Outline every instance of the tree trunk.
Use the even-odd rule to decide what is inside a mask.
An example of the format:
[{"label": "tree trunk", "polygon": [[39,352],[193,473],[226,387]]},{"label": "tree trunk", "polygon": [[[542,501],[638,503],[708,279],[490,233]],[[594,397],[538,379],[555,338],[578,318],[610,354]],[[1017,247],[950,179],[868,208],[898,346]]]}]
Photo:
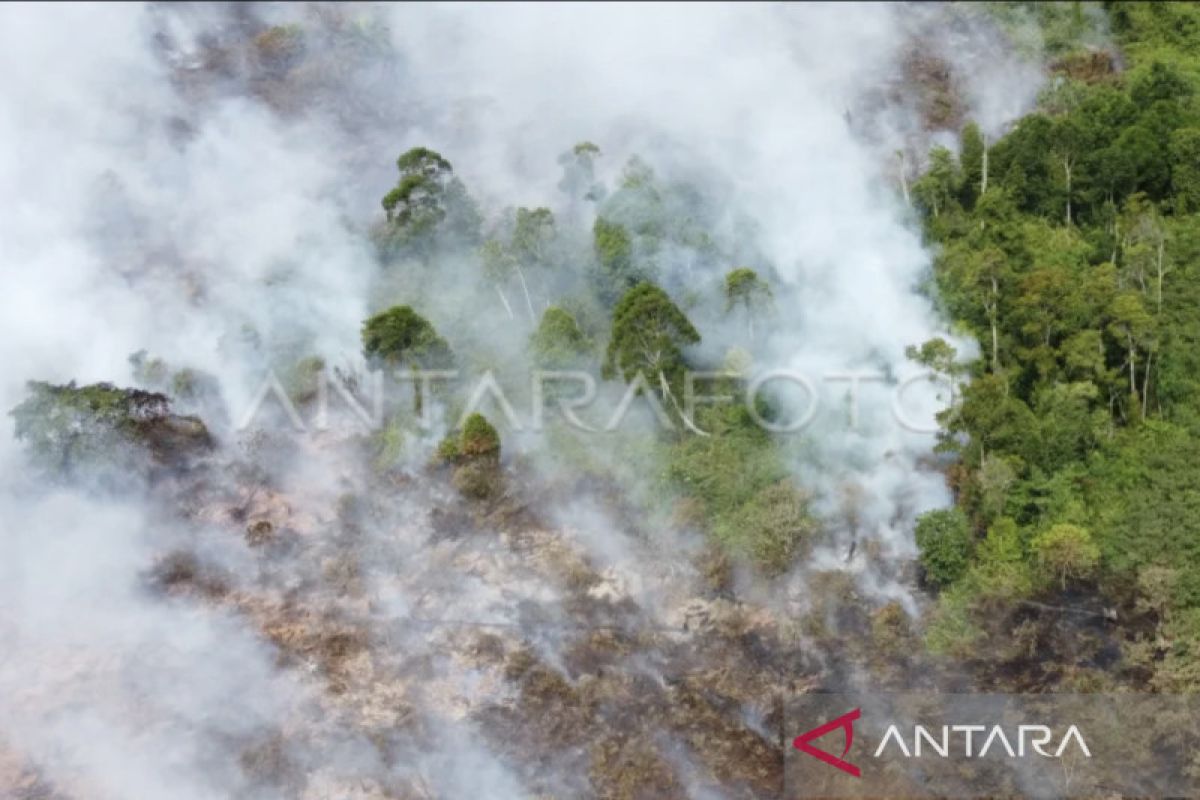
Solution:
[{"label": "tree trunk", "polygon": [[684,411],[679,405],[670,389],[663,372],[659,370],[658,375],[660,379],[660,385],[664,397],[670,400],[673,406],[686,427],[694,433],[703,436],[708,436],[710,435],[696,426],[688,417]]},{"label": "tree trunk", "polygon": [[536,317],[528,287],[522,270],[519,263],[516,268],[526,301],[531,322],[536,324]]},{"label": "tree trunk", "polygon": [[1161,314],[1163,298],[1163,279],[1165,274],[1164,267],[1164,244],[1161,240],[1158,246],[1156,263],[1157,273],[1157,313]]},{"label": "tree trunk", "polygon": [[992,355],[991,361],[992,363],[992,370],[994,374],[999,373],[998,350],[998,334],[996,321],[993,316],[991,323]]},{"label": "tree trunk", "polygon": [[985,138],[983,140],[981,172],[980,197],[982,197],[986,192],[988,181],[988,151]]},{"label": "tree trunk", "polygon": [[413,383],[414,415],[419,421],[423,414],[423,407],[421,389],[421,382],[414,374]]},{"label": "tree trunk", "polygon": [[1143,421],[1146,419],[1148,402],[1148,391],[1151,372],[1153,351],[1149,351],[1147,359],[1144,369],[1143,387],[1141,401],[1141,418]]},{"label": "tree trunk", "polygon": [[991,278],[992,300],[989,312],[989,318],[991,330],[992,346],[992,372],[996,374],[999,370],[998,345],[998,304],[999,298],[998,281],[994,274]]},{"label": "tree trunk", "polygon": [[1131,396],[1136,397],[1136,365],[1135,367],[1136,352],[1131,333],[1129,334],[1127,340],[1129,349],[1130,385],[1130,390]]},{"label": "tree trunk", "polygon": [[1071,164],[1068,158],[1064,157],[1063,163],[1064,167],[1066,184],[1066,225],[1071,227],[1072,221],[1071,190]]},{"label": "tree trunk", "polygon": [[510,319],[515,319],[515,315],[511,306],[506,296],[498,283],[495,287],[496,292]]}]

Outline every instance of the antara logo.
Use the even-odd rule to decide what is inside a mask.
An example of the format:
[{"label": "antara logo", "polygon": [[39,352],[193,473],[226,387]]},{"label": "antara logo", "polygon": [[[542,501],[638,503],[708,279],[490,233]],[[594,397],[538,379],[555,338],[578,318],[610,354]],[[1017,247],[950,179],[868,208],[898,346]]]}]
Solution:
[{"label": "antara logo", "polygon": [[[919,758],[927,754],[945,758],[960,755],[966,758],[981,758],[992,752],[1012,758],[1023,758],[1030,753],[1049,758],[1061,758],[1072,742],[1084,757],[1091,758],[1091,753],[1078,727],[1071,724],[1054,747],[1044,749],[1054,742],[1054,732],[1050,727],[1042,725],[1020,725],[1008,733],[999,725],[940,725],[940,736],[935,736],[927,726],[913,725],[911,737],[906,739],[898,725],[890,724],[872,756],[877,759],[894,750],[906,758]],[[808,731],[795,738],[792,744],[796,749],[855,777],[861,777],[861,768],[846,760],[854,739],[854,722],[861,718],[861,709],[857,708]],[[843,745],[840,757],[816,747],[811,742],[839,729],[843,731]],[[961,750],[953,746],[961,743]]]},{"label": "antara logo", "polygon": [[[861,777],[861,769],[853,764],[844,760],[853,742],[853,722],[861,717],[861,709],[857,708],[839,717],[796,737],[793,743],[795,748],[855,777]],[[844,729],[844,746],[840,758],[809,744],[812,740],[817,739],[838,728]]]}]

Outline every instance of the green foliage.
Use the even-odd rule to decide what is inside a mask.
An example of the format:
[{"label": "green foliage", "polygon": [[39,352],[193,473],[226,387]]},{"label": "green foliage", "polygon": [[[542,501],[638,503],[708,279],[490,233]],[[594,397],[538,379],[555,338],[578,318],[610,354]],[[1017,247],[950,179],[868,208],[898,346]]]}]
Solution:
[{"label": "green foliage", "polygon": [[128,357],[132,369],[134,381],[142,387],[154,391],[168,393],[175,402],[180,403],[196,404],[201,401],[214,399],[219,396],[219,388],[216,378],[211,374],[192,368],[184,368],[173,371],[163,359],[150,356],[145,350],[141,350]]},{"label": "green foliage", "polygon": [[554,217],[549,209],[541,207],[536,209],[518,208],[516,214],[515,228],[512,237],[512,246],[517,258],[526,264],[544,264],[548,257],[548,248],[556,234]]},{"label": "green foliage", "polygon": [[390,366],[409,365],[413,367],[429,368],[447,365],[453,357],[449,347],[428,321],[408,306],[395,306],[366,319],[362,329],[362,339],[365,356],[369,362],[386,364]]},{"label": "green foliage", "polygon": [[[710,436],[686,436],[669,444],[664,474],[669,491],[681,493],[697,510],[694,523],[706,529],[725,551],[748,559],[767,575],[785,571],[815,533],[817,525],[807,509],[808,499],[788,482],[789,471],[769,435],[752,418],[740,403],[698,407],[695,420]],[[714,393],[730,393],[732,386],[715,386]]]},{"label": "green foliage", "polygon": [[452,165],[436,151],[417,146],[402,154],[397,161],[400,177],[396,186],[385,195],[381,202],[387,221],[385,243],[393,248],[425,252],[436,243],[439,236],[456,243],[471,244],[478,238],[480,216],[461,181],[454,175]]},{"label": "green foliage", "polygon": [[990,527],[985,538],[978,546],[979,563],[990,566],[1005,564],[1020,564],[1025,557],[1019,526],[1011,517],[1000,517]]},{"label": "green foliage", "polygon": [[398,158],[397,165],[402,177],[397,185],[384,196],[382,202],[388,221],[409,229],[409,235],[423,234],[445,218],[446,211],[441,202],[446,183],[453,172],[451,164],[436,152],[419,146],[408,151]]},{"label": "green foliage", "polygon": [[938,146],[930,152],[930,165],[925,174],[914,183],[912,193],[919,207],[928,215],[935,218],[944,213],[953,211],[962,185],[961,175],[953,155],[947,148]]},{"label": "green foliage", "polygon": [[697,410],[697,423],[713,435],[705,437],[688,435],[671,446],[667,474],[676,488],[701,500],[707,508],[706,519],[718,518],[727,516],[749,501],[757,492],[784,479],[789,474],[774,450],[768,434],[750,419],[743,407],[705,407]]},{"label": "green foliage", "polygon": [[686,365],[682,348],[700,341],[700,335],[685,314],[674,304],[663,290],[649,283],[642,283],[626,292],[614,308],[612,331],[603,365],[603,375],[607,380],[617,376],[628,382],[641,372],[653,383],[658,378],[671,386],[678,386]]},{"label": "green foliage", "polygon": [[765,574],[772,575],[784,572],[816,531],[818,525],[808,512],[808,498],[788,481],[784,480],[762,488],[734,512],[722,516],[714,523],[714,531],[719,539],[734,551],[747,554]]},{"label": "green foliage", "polygon": [[546,208],[519,208],[514,211],[509,210],[479,250],[485,275],[495,286],[505,306],[512,312],[505,290],[506,285],[516,280],[519,284],[531,322],[535,319],[534,305],[527,276],[530,271],[549,272],[556,260],[557,229],[553,214]]},{"label": "green foliage", "polygon": [[1100,552],[1087,529],[1071,524],[1056,524],[1034,538],[1031,543],[1031,548],[1040,565],[1058,577],[1064,590],[1068,579],[1088,576],[1099,564]]},{"label": "green foliage", "polygon": [[935,586],[946,587],[957,581],[967,569],[974,542],[968,521],[963,513],[957,509],[928,511],[918,519],[915,530],[916,542],[920,550],[920,559],[927,580]]},{"label": "green foliage", "polygon": [[623,226],[609,221],[598,215],[593,226],[593,236],[595,255],[599,266],[598,281],[600,294],[605,297],[616,296],[639,282],[644,277],[635,267],[632,240],[628,232]]},{"label": "green foliage", "polygon": [[725,275],[724,288],[727,313],[738,307],[742,309],[748,319],[752,337],[754,317],[770,309],[774,296],[768,283],[760,278],[755,271],[747,267],[741,267],[730,271]]},{"label": "green foliage", "polygon": [[598,291],[606,302],[612,302],[626,290],[640,282],[662,283],[661,256],[667,250],[689,250],[700,264],[716,266],[719,255],[709,232],[719,223],[714,212],[715,205],[696,186],[684,181],[669,181],[658,176],[648,163],[635,155],[625,165],[618,188],[600,206],[593,230],[593,240],[597,266],[593,279]]},{"label": "green foliage", "polygon": [[442,463],[451,464],[456,462],[461,459],[462,455],[459,445],[458,437],[451,433],[446,435],[439,443],[435,452],[435,461]]},{"label": "green foliage", "polygon": [[108,481],[146,474],[156,465],[179,463],[193,451],[207,449],[211,442],[207,429],[197,417],[178,417],[170,413],[170,401],[165,395],[136,389],[124,389],[105,383],[77,387],[74,383],[55,385],[43,382],[27,383],[29,397],[11,411],[15,437],[24,444],[27,455],[35,466],[53,475],[69,478],[97,477]]},{"label": "green foliage", "polygon": [[964,126],[960,139],[959,160],[961,164],[961,176],[960,201],[965,208],[971,208],[983,190],[983,179],[986,154],[986,144],[979,127],[972,122]]},{"label": "green foliage", "polygon": [[1171,184],[1174,192],[1173,203],[1178,213],[1193,213],[1200,212],[1200,127],[1188,127],[1175,130],[1172,134],[1170,143],[1171,175]]},{"label": "green foliage", "polygon": [[166,362],[160,358],[151,357],[146,350],[141,350],[129,356],[129,362],[132,368],[135,381],[143,385],[158,388],[167,384],[170,377],[170,371]]},{"label": "green foliage", "polygon": [[373,463],[376,470],[380,472],[386,472],[398,464],[403,454],[407,436],[403,420],[398,417],[392,417],[378,432],[374,438],[374,444],[375,450]]},{"label": "green foliage", "polygon": [[500,438],[498,432],[482,414],[472,413],[465,421],[459,439],[458,453],[465,458],[490,457],[498,458],[500,451]]},{"label": "green foliage", "polygon": [[503,488],[503,478],[500,465],[500,438],[498,432],[484,416],[474,412],[465,421],[457,436],[450,434],[439,444],[436,454],[436,461],[454,466],[451,480],[456,489],[467,498],[480,501],[492,499],[499,495]]},{"label": "green foliage", "polygon": [[1080,503],[1089,510],[1086,521],[1107,568],[1117,574],[1133,574],[1146,567],[1156,565],[1177,567],[1181,572],[1173,600],[1177,608],[1200,607],[1200,468],[1195,459],[1195,432],[1171,424],[1152,421],[1133,430],[1124,431],[1089,462],[1088,480],[1077,487]]},{"label": "green foliage", "polygon": [[[988,618],[1004,618],[1012,597],[1063,591],[1074,580],[1076,591],[1100,591],[1113,606],[1133,595],[1158,618],[1157,638],[1170,643],[1171,656],[1138,660],[1153,686],[1200,687],[1200,655],[1182,644],[1200,612],[1200,468],[1193,456],[1200,418],[1200,157],[1200,8],[1192,4],[1106,4],[1129,70],[1106,74],[1099,59],[1089,68],[1080,55],[1091,33],[1073,23],[1059,4],[988,4],[1010,30],[1033,19],[1070,73],[1081,77],[987,148],[990,175],[986,192],[970,197],[980,143],[964,129],[960,161],[941,149],[931,153],[930,171],[913,186],[928,238],[936,248],[935,281],[951,320],[977,337],[984,353],[973,365],[957,409],[942,416],[941,448],[960,458],[950,475],[967,528],[989,532],[961,564],[961,548],[951,548],[952,589],[943,592],[929,641],[947,649],[972,645]],[[1143,632],[1121,621],[1122,634],[1137,639]],[[917,360],[940,361],[939,353],[913,351]]]},{"label": "green foliage", "polygon": [[994,18],[1008,34],[1017,48],[1029,57],[1046,57],[1060,59],[1075,52],[1101,47],[1107,44],[1107,29],[1098,4],[1077,2],[992,2],[977,4],[964,4]]},{"label": "green foliage", "polygon": [[552,305],[544,312],[538,327],[530,339],[530,348],[537,366],[548,369],[562,369],[579,365],[590,349],[589,341],[580,329],[574,317],[565,309]]},{"label": "green foliage", "polygon": [[976,597],[969,587],[960,585],[952,587],[940,595],[938,604],[932,613],[926,631],[926,645],[932,653],[960,660],[976,657],[979,643],[984,637],[984,632],[974,618]]},{"label": "green foliage", "polygon": [[283,388],[288,397],[297,403],[303,404],[315,399],[319,390],[319,382],[326,365],[324,359],[318,356],[307,356],[289,365],[282,379]]}]

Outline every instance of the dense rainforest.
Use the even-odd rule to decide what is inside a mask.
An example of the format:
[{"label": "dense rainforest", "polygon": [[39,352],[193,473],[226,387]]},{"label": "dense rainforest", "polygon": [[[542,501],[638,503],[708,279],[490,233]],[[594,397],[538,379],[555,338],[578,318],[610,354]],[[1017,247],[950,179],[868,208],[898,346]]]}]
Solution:
[{"label": "dense rainforest", "polygon": [[1040,653],[1035,627],[1021,622],[1023,603],[1036,600],[1061,607],[1064,615],[1096,593],[1121,637],[1121,657],[1092,664],[1068,661],[1052,678],[1060,690],[1126,685],[1173,691],[1194,691],[1200,678],[1200,484],[1196,458],[1200,418],[1200,339],[1198,162],[1200,135],[1200,9],[1190,4],[1106,4],[1124,68],[1095,67],[1101,56],[1071,49],[1070,11],[1041,10],[1061,36],[1058,70],[1033,111],[997,141],[985,141],[974,125],[964,126],[956,155],[941,147],[930,152],[929,169],[912,188],[927,238],[937,253],[931,285],[947,315],[981,344],[979,358],[961,365],[936,341],[913,355],[946,370],[964,371],[962,405],[942,414],[941,448],[956,457],[948,475],[956,495],[956,507],[923,515],[915,529],[927,580],[941,595],[928,638],[935,649],[967,659],[994,659],[993,670]]}]

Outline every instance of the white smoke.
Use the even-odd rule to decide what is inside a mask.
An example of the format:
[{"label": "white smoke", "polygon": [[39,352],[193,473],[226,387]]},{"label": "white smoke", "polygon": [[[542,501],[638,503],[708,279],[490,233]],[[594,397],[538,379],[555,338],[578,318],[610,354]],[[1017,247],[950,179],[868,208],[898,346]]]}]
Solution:
[{"label": "white smoke", "polygon": [[[719,233],[731,240],[750,221],[757,250],[782,281],[780,308],[756,367],[797,369],[821,391],[822,413],[786,447],[800,483],[818,493],[831,520],[851,490],[859,519],[814,557],[813,568],[842,566],[849,541],[878,539],[889,556],[911,557],[910,523],[917,512],[949,500],[940,474],[919,466],[934,442],[930,434],[906,432],[891,415],[891,388],[908,373],[903,349],[945,332],[918,288],[930,261],[889,174],[888,154],[910,145],[911,109],[883,109],[874,141],[857,136],[846,114],[892,70],[909,33],[911,10],[889,5],[507,5],[391,6],[350,12],[366,29],[385,17],[396,64],[347,78],[351,95],[284,115],[232,78],[220,91],[195,89],[187,77],[207,65],[213,41],[236,40],[243,13],[310,23],[328,9],[274,6],[255,13],[216,7],[6,6],[0,12],[0,177],[7,203],[0,221],[0,409],[18,404],[26,380],[130,383],[129,354],[147,347],[170,363],[213,372],[235,418],[279,353],[340,358],[357,351],[358,328],[368,311],[398,299],[378,276],[367,234],[400,152],[416,144],[446,154],[491,218],[505,205],[556,205],[559,154],[581,139],[599,142],[610,180],[630,153],[718,189]],[[153,561],[190,534],[150,505],[32,488],[6,422],[0,438],[5,583],[0,589],[0,737],[67,790],[98,797],[234,797],[253,792],[241,770],[215,763],[228,740],[254,737],[301,718],[311,684],[276,668],[271,651],[237,615],[152,595],[144,578]],[[520,796],[519,783],[463,730],[450,726],[441,751],[413,761],[442,797]],[[622,534],[603,539],[604,516],[583,501],[563,509],[585,553],[651,603],[665,592]],[[467,319],[477,340],[496,328],[491,357],[512,359],[527,334],[494,308],[482,315],[447,288],[479,279],[450,264],[431,314],[437,322]],[[997,69],[967,83],[968,102],[991,132],[1032,99],[1029,82]],[[511,623],[517,603],[556,602],[555,593],[532,588],[504,593],[471,577],[456,602],[439,609]],[[850,430],[836,375],[856,371],[884,374],[891,384],[862,386],[858,428]],[[339,464],[271,464],[294,494],[327,500],[319,468]],[[906,396],[912,418],[927,421],[940,405],[931,386],[918,382]],[[900,584],[857,563],[863,589],[879,596],[906,596]],[[404,587],[382,601],[384,618],[423,610]],[[714,353],[735,342],[732,331],[704,329]],[[217,561],[238,562],[231,545],[214,547]],[[482,770],[477,780],[447,777],[467,767]],[[368,761],[355,741],[346,750]]]},{"label": "white smoke", "polygon": [[[503,7],[446,6],[396,10],[394,32],[408,66],[409,86],[433,112],[407,143],[438,141],[481,196],[534,205],[553,200],[556,174],[548,155],[583,139],[601,143],[610,172],[634,151],[657,165],[687,161],[711,183],[723,187],[727,232],[740,216],[753,221],[759,249],[783,280],[786,304],[772,321],[766,358],[758,369],[786,368],[804,375],[818,394],[818,416],[794,441],[801,484],[820,491],[826,512],[836,514],[845,489],[855,490],[863,537],[883,539],[889,556],[912,557],[910,527],[915,514],[950,500],[941,474],[917,464],[932,448],[933,417],[946,401],[928,381],[900,383],[920,371],[905,358],[904,349],[941,334],[968,356],[975,344],[951,337],[918,289],[931,263],[896,187],[888,185],[891,153],[914,144],[913,110],[900,103],[874,110],[871,142],[865,141],[850,126],[847,113],[885,78],[894,78],[897,59],[937,11],[884,4],[778,6],[746,4],[681,9],[668,5],[551,7],[509,3]],[[978,21],[956,33],[963,46],[954,55],[983,40],[997,53],[984,70],[968,55],[961,102],[991,131],[1033,102],[1037,73],[999,50]],[[849,423],[849,375],[859,374],[856,426]],[[705,327],[705,337],[721,339],[724,331]],[[837,545],[843,559],[849,542],[844,537]]]}]

